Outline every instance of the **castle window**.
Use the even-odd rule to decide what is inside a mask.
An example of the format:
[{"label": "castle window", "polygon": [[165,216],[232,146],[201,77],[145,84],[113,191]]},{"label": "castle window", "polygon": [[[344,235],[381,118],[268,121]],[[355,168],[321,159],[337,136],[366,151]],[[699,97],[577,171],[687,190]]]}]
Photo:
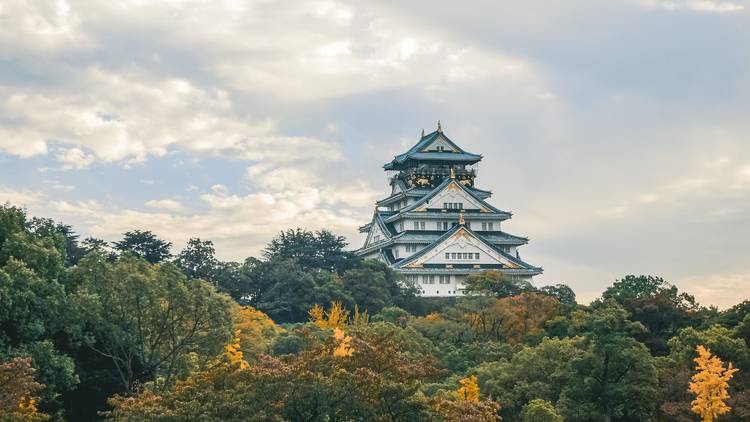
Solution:
[{"label": "castle window", "polygon": [[421,230],[425,230],[425,222],[423,221],[421,222],[420,223],[420,228]]},{"label": "castle window", "polygon": [[450,253],[446,252],[445,255],[445,259],[450,259]]},{"label": "castle window", "polygon": [[394,247],[393,252],[395,258],[399,258],[399,249]]},{"label": "castle window", "polygon": [[474,255],[474,259],[478,260],[480,259],[480,255],[479,253],[475,253]]},{"label": "castle window", "polygon": [[419,230],[419,222],[415,221],[414,220],[413,226],[414,224],[414,230]]},{"label": "castle window", "polygon": [[487,230],[487,222],[482,222],[482,230],[485,231]]},{"label": "castle window", "polygon": [[430,275],[429,278],[429,284],[434,284],[435,282],[435,277],[434,275]]}]

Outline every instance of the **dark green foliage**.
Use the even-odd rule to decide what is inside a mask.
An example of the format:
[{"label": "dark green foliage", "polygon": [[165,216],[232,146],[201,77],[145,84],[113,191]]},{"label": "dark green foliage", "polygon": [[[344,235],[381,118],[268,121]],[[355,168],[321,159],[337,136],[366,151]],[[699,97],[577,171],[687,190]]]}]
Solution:
[{"label": "dark green foliage", "polygon": [[551,296],[557,299],[561,304],[566,305],[573,306],[577,304],[576,300],[576,296],[573,290],[568,286],[564,284],[558,284],[554,285],[546,286],[540,288],[538,291],[543,294]]},{"label": "dark green foliage", "polygon": [[360,268],[348,270],[343,277],[344,288],[348,291],[355,303],[372,315],[377,313],[386,306],[399,306],[403,307],[414,300],[418,291],[416,286],[404,280],[402,276],[382,262],[373,260],[368,260],[363,262]]},{"label": "dark green foliage", "polygon": [[123,240],[113,243],[113,247],[121,253],[129,253],[141,258],[152,264],[158,263],[167,260],[172,256],[170,251],[172,244],[163,240],[159,239],[156,235],[149,231],[134,230],[123,234]]},{"label": "dark green foliage", "polygon": [[190,279],[200,279],[211,282],[218,285],[216,278],[219,262],[215,255],[216,252],[212,241],[203,241],[198,238],[191,238],[183,250],[177,256],[174,262],[181,271]]},{"label": "dark green foliage", "polygon": [[299,228],[283,231],[268,244],[263,254],[267,260],[295,260],[303,270],[324,270],[342,274],[347,270],[357,266],[357,259],[352,252],[343,250],[347,244],[344,237],[336,235],[326,230],[312,232]]},{"label": "dark green foliage", "polygon": [[604,292],[603,297],[617,301],[629,312],[631,320],[640,322],[646,327],[646,331],[636,336],[638,340],[646,344],[654,355],[660,356],[668,353],[667,341],[682,328],[696,323],[699,319],[697,312],[698,306],[693,297],[685,293],[679,293],[676,287],[668,283],[660,277],[629,275],[616,282]]},{"label": "dark green foliage", "polygon": [[613,303],[606,302],[581,319],[576,329],[583,337],[583,353],[571,360],[571,375],[561,394],[559,406],[566,420],[611,420],[628,421],[648,419],[656,410],[656,402],[657,374],[653,359],[644,345],[632,337],[643,332],[645,328],[639,323],[627,320],[627,311]]}]

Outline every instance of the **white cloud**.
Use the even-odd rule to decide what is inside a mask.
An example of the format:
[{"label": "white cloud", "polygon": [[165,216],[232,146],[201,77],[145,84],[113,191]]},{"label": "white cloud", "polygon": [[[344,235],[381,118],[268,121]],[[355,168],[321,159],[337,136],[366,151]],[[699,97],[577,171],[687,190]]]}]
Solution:
[{"label": "white cloud", "polygon": [[0,185],[0,205],[7,203],[17,206],[25,206],[37,204],[41,201],[42,197],[41,193],[34,192],[27,190],[19,190]]},{"label": "white cloud", "polygon": [[644,0],[644,4],[651,7],[659,7],[668,10],[687,10],[695,12],[716,13],[722,14],[727,13],[742,12],[746,7],[739,2],[733,1],[698,0]]},{"label": "white cloud", "polygon": [[170,148],[179,148],[202,155],[219,155],[234,159],[287,162],[305,158],[311,149],[335,160],[341,155],[337,144],[306,137],[297,137],[278,135],[275,121],[267,118],[252,120],[238,113],[225,91],[201,89],[184,79],[160,79],[141,72],[119,74],[92,67],[82,72],[69,88],[69,92],[52,94],[22,88],[0,87],[0,114],[19,123],[0,127],[0,150],[20,156],[29,156],[46,153],[48,141],[75,146],[64,150],[56,156],[66,169],[85,168],[96,159],[105,162],[140,162],[151,156],[164,156]]},{"label": "white cloud", "polygon": [[[210,193],[203,194],[200,199],[209,208],[204,212],[197,213],[184,210],[176,214],[171,202],[162,201],[148,201],[147,206],[163,208],[161,212],[147,212],[131,209],[117,209],[103,206],[99,201],[82,201],[78,202],[54,201],[50,203],[49,209],[60,216],[80,219],[86,225],[88,234],[110,240],[118,239],[122,233],[137,228],[151,230],[178,246],[183,244],[191,237],[210,239],[216,244],[218,254],[227,259],[242,259],[258,253],[270,239],[284,229],[297,226],[313,230],[324,228],[353,237],[362,222],[357,214],[348,209],[326,206],[343,198],[331,199],[328,192],[307,188],[293,192],[259,193],[240,195],[231,192],[225,186],[215,185]],[[362,187],[356,184],[353,189]]]},{"label": "white cloud", "polygon": [[163,199],[159,200],[150,200],[145,203],[145,205],[152,208],[165,210],[172,211],[179,211],[183,209],[183,205],[179,201],[171,199]]},{"label": "white cloud", "polygon": [[64,150],[56,155],[57,160],[63,164],[62,169],[66,170],[75,169],[82,169],[86,168],[93,163],[96,159],[92,154],[88,154],[79,148],[70,148]]}]

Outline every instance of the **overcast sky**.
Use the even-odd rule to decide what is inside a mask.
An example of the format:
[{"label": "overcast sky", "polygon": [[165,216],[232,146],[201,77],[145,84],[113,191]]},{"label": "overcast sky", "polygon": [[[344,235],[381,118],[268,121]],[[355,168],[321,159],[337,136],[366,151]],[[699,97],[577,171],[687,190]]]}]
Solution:
[{"label": "overcast sky", "polygon": [[146,228],[182,247],[190,236],[214,241],[221,258],[238,260],[256,254],[281,228],[328,228],[348,237],[354,248],[362,241],[355,228],[369,221],[374,201],[389,193],[382,165],[417,141],[422,127],[431,132],[440,118],[447,135],[468,151],[483,154],[477,186],[494,191],[492,204],[515,213],[503,229],[532,239],[521,251],[523,259],[546,270],[535,284],[568,283],[584,302],[593,298],[616,279],[631,273],[660,275],[693,294],[704,304],[731,305],[750,296],[750,2],[705,0],[403,2],[269,1],[26,1],[0,0],[0,201],[26,205],[31,214],[52,217],[74,225],[81,234],[115,240],[127,229]]}]

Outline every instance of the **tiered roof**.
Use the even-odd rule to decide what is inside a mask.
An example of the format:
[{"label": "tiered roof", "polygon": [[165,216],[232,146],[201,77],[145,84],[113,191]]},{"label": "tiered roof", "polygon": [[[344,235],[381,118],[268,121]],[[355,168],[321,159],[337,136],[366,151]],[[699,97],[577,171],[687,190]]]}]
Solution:
[{"label": "tiered roof", "polygon": [[[429,134],[425,135],[413,146],[407,152],[395,156],[393,160],[382,167],[386,170],[398,170],[402,168],[404,164],[411,160],[416,161],[438,161],[471,164],[478,162],[482,159],[482,155],[467,152],[462,149],[447,137],[439,126],[437,130]],[[430,145],[438,141],[442,141],[450,146],[450,151],[428,151]]]}]

